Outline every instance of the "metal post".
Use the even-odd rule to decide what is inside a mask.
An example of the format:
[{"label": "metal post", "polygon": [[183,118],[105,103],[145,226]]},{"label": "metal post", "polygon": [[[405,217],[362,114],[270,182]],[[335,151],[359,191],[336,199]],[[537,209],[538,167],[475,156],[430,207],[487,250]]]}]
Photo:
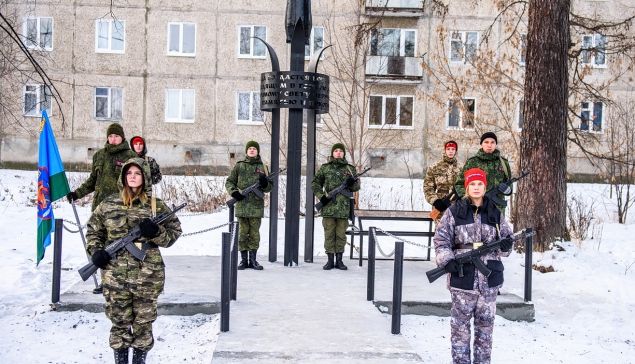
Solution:
[{"label": "metal post", "polygon": [[55,219],[54,236],[53,270],[52,277],[52,303],[55,304],[60,301],[60,292],[61,270],[62,241],[63,225],[63,219]]},{"label": "metal post", "polygon": [[316,115],[315,110],[307,109],[307,154],[306,177],[305,200],[305,242],[304,261],[308,263],[313,263],[314,247],[314,212],[315,198],[310,185],[315,175],[315,161],[316,129]]},{"label": "metal post", "polygon": [[368,265],[367,288],[367,301],[371,301],[374,300],[375,280],[375,245],[376,227],[370,227],[369,230]]},{"label": "metal post", "polygon": [[359,246],[359,267],[362,267],[363,263],[363,236],[362,232],[363,230],[361,222],[361,219],[359,222],[360,228],[360,232],[359,230],[360,235]]},{"label": "metal post", "polygon": [[[528,302],[532,300],[532,284],[533,262],[533,236],[530,236],[525,239],[525,274],[524,297],[524,301]],[[525,232],[530,233],[533,231],[533,228],[527,228]]]},{"label": "metal post", "polygon": [[231,292],[230,296],[231,300],[236,300],[237,284],[238,248],[238,223],[230,225],[230,229],[233,234],[234,238],[232,242],[231,241],[232,246],[231,257]]},{"label": "metal post", "polygon": [[395,244],[393,290],[392,313],[392,319],[391,334],[400,334],[401,316],[402,295],[403,273],[404,243],[398,240]]},{"label": "metal post", "polygon": [[[229,217],[228,222],[230,222],[230,223],[234,221],[234,213],[235,205],[231,205],[230,207],[229,205],[228,211]],[[229,230],[231,231],[231,223],[229,226]]]},{"label": "metal post", "polygon": [[221,332],[225,332],[229,331],[230,298],[230,280],[231,276],[230,271],[230,253],[231,237],[230,233],[224,232],[222,234],[221,272],[221,315],[220,324]]},{"label": "metal post", "polygon": [[[279,176],[275,176],[272,181],[274,187],[270,193],[269,236],[269,254],[268,256],[269,262],[277,262],[277,246],[278,224],[278,210],[279,188]],[[271,142],[271,171],[277,172],[280,168],[279,163],[280,131],[280,109],[275,109],[272,111]],[[279,66],[276,70],[274,66],[274,71],[279,71]]]}]

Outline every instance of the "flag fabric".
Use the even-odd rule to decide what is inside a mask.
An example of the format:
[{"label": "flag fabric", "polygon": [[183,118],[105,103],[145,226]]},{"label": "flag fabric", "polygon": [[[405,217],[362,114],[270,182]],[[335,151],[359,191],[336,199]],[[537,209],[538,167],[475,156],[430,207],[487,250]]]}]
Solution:
[{"label": "flag fabric", "polygon": [[54,230],[54,218],[52,206],[52,202],[68,194],[70,190],[67,179],[47,113],[43,109],[41,118],[40,129],[38,168],[38,182],[37,205],[38,210],[37,233],[37,266],[44,256],[45,250],[51,241],[51,235]]}]

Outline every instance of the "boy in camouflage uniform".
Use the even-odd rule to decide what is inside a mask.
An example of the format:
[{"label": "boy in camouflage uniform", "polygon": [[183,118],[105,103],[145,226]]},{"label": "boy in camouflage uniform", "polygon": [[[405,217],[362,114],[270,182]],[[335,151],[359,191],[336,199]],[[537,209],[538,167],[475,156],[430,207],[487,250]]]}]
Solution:
[{"label": "boy in camouflage uniform", "polygon": [[[502,156],[497,148],[497,136],[492,132],[486,132],[481,136],[480,141],[481,148],[474,157],[469,158],[464,165],[454,185],[456,191],[459,196],[463,196],[465,192],[463,175],[468,170],[474,168],[479,168],[487,173],[487,192],[492,189],[497,187],[501,183],[506,182],[511,179],[511,169],[508,160]],[[497,195],[501,200],[505,200],[505,197],[502,193]],[[505,207],[498,206],[502,213],[505,214]]]},{"label": "boy in camouflage uniform", "polygon": [[145,139],[140,136],[135,136],[131,138],[130,145],[131,149],[141,158],[145,159],[148,163],[150,167],[151,171],[152,184],[155,185],[161,182],[162,176],[160,169],[160,167],[154,158],[147,156],[147,148],[146,144]]},{"label": "boy in camouflage uniform", "polygon": [[259,154],[260,150],[258,142],[250,141],[246,144],[246,158],[235,165],[226,181],[225,186],[228,194],[237,200],[235,207],[235,212],[239,225],[238,248],[241,254],[241,261],[237,269],[242,271],[246,268],[252,268],[256,270],[263,270],[262,266],[257,262],[256,258],[260,240],[260,232],[261,220],[264,216],[264,200],[252,193],[244,197],[240,191],[258,181],[261,191],[268,193],[273,189],[273,182],[268,180],[269,172],[267,166],[263,163]]},{"label": "boy in camouflage uniform", "polygon": [[[345,181],[349,191],[354,192],[360,189],[359,180],[352,177],[358,173],[354,166],[350,165],[345,158],[346,149],[342,143],[337,143],[332,146],[331,153],[328,163],[322,165],[316,174],[311,184],[312,191],[324,206],[321,210],[322,222],[324,229],[325,240],[324,245],[328,260],[322,269],[329,270],[335,267],[344,271],[348,268],[341,262],[346,243],[345,231],[348,226],[348,220],[350,213],[350,199],[340,194],[328,197],[327,192],[333,189]],[[334,255],[337,259],[334,264]]]},{"label": "boy in camouflage uniform", "polygon": [[[512,230],[503,215],[489,198],[484,196],[488,182],[486,174],[483,170],[474,168],[465,172],[463,177],[466,196],[458,201],[447,210],[436,229],[434,242],[437,264],[449,272],[446,283],[451,295],[452,302],[451,313],[451,351],[454,364],[467,364],[472,363],[470,345],[471,337],[470,320],[474,316],[474,354],[473,363],[484,364],[490,363],[491,357],[493,327],[496,310],[496,298],[503,281],[503,265],[500,257],[509,256],[514,241],[510,238]],[[479,259],[493,272],[486,278],[473,264],[463,265],[463,277],[459,277],[459,265],[454,259],[456,255],[477,248],[479,243],[490,243],[502,237],[508,237],[500,244],[500,250],[490,252]]]},{"label": "boy in camouflage uniform", "polygon": [[[182,232],[178,218],[173,215],[159,226],[152,221],[152,209],[149,202],[151,185],[150,168],[147,162],[140,158],[132,158],[124,164],[118,183],[121,193],[110,195],[96,208],[87,224],[87,252],[91,257],[93,264],[100,268],[104,288],[103,292],[106,302],[106,315],[112,322],[109,342],[115,353],[115,363],[119,364],[128,363],[128,348],[133,347],[133,364],[143,364],[148,351],[153,347],[152,323],[157,319],[157,300],[164,287],[165,278],[164,263],[158,247],[166,248],[173,245]],[[116,257],[111,259],[110,255],[104,250],[108,245],[125,235],[136,226],[140,227],[142,236],[134,243],[148,255],[143,262],[138,260],[125,249],[118,251]],[[171,211],[161,200],[157,199],[157,214]]]},{"label": "boy in camouflage uniform", "polygon": [[461,169],[455,156],[458,148],[456,141],[451,140],[444,143],[444,153],[442,159],[428,168],[424,179],[423,186],[424,194],[426,199],[434,208],[440,212],[434,220],[437,225],[443,215],[443,212],[450,206],[443,203],[443,198],[447,196],[452,189]]},{"label": "boy in camouflage uniform", "polygon": [[106,130],[107,141],[103,148],[99,150],[93,155],[91,173],[88,179],[77,189],[67,195],[69,203],[73,200],[77,200],[95,191],[91,211],[94,211],[103,200],[110,195],[119,192],[117,185],[117,181],[120,175],[122,166],[128,159],[138,157],[128,146],[122,126],[118,123],[112,123]]}]

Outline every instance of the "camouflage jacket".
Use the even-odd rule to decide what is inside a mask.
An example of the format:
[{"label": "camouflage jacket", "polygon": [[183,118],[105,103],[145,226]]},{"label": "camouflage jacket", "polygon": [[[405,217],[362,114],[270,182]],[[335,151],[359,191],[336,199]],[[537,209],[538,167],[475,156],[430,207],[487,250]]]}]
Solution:
[{"label": "camouflage jacket", "polygon": [[426,200],[431,204],[438,199],[444,198],[453,187],[461,168],[458,164],[456,158],[450,158],[444,155],[441,160],[430,166],[427,170],[423,184],[423,188]]},{"label": "camouflage jacket", "polygon": [[138,157],[136,153],[129,148],[128,143],[125,139],[119,145],[113,145],[106,143],[104,147],[96,152],[93,157],[91,173],[88,179],[75,191],[79,199],[95,191],[91,211],[94,211],[103,200],[110,195],[118,192],[117,181],[121,172],[122,165],[131,158]]},{"label": "camouflage jacket", "polygon": [[[95,210],[88,221],[86,238],[87,242],[86,250],[89,255],[100,249],[104,249],[108,245],[127,234],[131,229],[137,226],[146,218],[152,218],[150,200],[143,204],[139,199],[135,200],[132,207],[124,206],[121,194],[112,194],[105,199]],[[110,261],[106,270],[111,272],[104,272],[104,277],[118,277],[127,281],[143,277],[160,277],[159,282],[150,282],[157,295],[163,290],[163,272],[164,264],[158,247],[168,248],[174,244],[182,232],[180,222],[177,217],[173,215],[167,220],[160,224],[159,234],[154,238],[141,237],[135,242],[142,243],[154,243],[156,247],[142,248],[147,255],[143,262],[139,261],[125,249],[119,251],[116,258]],[[143,159],[135,158],[141,164],[144,172],[144,177],[146,181],[150,180],[150,167]],[[157,214],[171,211],[161,200],[157,198]],[[150,189],[151,183],[146,183],[146,192]],[[117,184],[122,189],[121,176]],[[105,284],[113,284],[106,280]],[[161,272],[155,275],[155,271]]]},{"label": "camouflage jacket", "polygon": [[[247,156],[244,160],[237,163],[232,170],[225,183],[225,187],[229,195],[236,191],[240,191],[258,181],[260,176],[265,175],[269,175],[269,171],[262,161],[260,156],[252,157]],[[235,205],[235,213],[236,217],[254,218],[262,218],[264,215],[264,200],[251,192],[246,200],[238,201]],[[270,180],[267,187],[261,190],[266,193],[270,192],[273,188],[273,184]]]},{"label": "camouflage jacket", "polygon": [[[469,249],[458,249],[457,244],[472,244],[478,242],[489,243],[497,240],[501,237],[506,237],[514,232],[494,203],[485,196],[482,207],[473,206],[468,198],[462,198],[449,208],[437,226],[434,237],[434,245],[437,265],[444,266],[458,254],[469,251]],[[449,287],[472,290],[476,284],[488,286],[488,278],[478,271],[474,269],[474,265],[464,266],[465,277],[460,278],[455,274],[448,274],[447,285]],[[502,256],[508,256],[512,252],[502,252],[498,250],[481,257],[482,261],[496,274],[500,275],[500,283],[494,286],[500,286],[502,282],[502,274],[503,268],[500,262]],[[499,263],[490,263],[495,260]]]},{"label": "camouflage jacket", "polygon": [[[160,167],[154,158],[147,156],[147,147],[145,139],[140,136],[134,136],[131,140],[131,142],[136,138],[140,138],[143,142],[143,148],[142,152],[137,155],[141,158],[144,158],[149,164],[151,172],[151,176],[153,185],[157,184],[162,180],[162,175],[160,171]],[[130,145],[131,150],[135,151],[134,150],[132,145]]]},{"label": "camouflage jacket", "polygon": [[[350,165],[345,158],[330,158],[329,162],[322,165],[316,174],[311,184],[312,190],[315,196],[319,199],[326,195],[328,191],[332,190],[357,172],[354,166]],[[333,199],[321,209],[321,216],[325,217],[344,218],[349,218],[350,212],[350,199],[338,193],[337,196],[327,196]],[[353,192],[360,190],[360,181],[358,180],[353,186],[348,189]]]},{"label": "camouflage jacket", "polygon": [[[486,191],[493,189],[501,183],[508,181],[511,177],[512,172],[509,163],[506,158],[500,156],[500,153],[497,148],[493,153],[485,153],[481,147],[475,156],[467,159],[455,183],[455,188],[459,196],[465,196],[464,177],[464,173],[471,168],[479,168],[486,172],[487,176],[487,184]],[[504,195],[498,193],[498,197],[504,200]],[[505,170],[508,174],[506,175]]]}]

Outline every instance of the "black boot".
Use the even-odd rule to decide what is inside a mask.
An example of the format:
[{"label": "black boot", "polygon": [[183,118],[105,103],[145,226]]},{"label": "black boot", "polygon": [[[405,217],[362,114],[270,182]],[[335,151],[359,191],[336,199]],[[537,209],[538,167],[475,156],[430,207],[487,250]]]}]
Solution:
[{"label": "black boot", "polygon": [[347,270],[347,266],[344,265],[342,261],[342,259],[343,253],[336,253],[336,259],[335,268],[342,270]]},{"label": "black boot", "polygon": [[132,363],[130,364],[145,364],[146,362],[146,358],[147,352],[141,350],[137,348],[133,348],[133,354]]},{"label": "black boot", "polygon": [[128,348],[122,348],[120,349],[114,349],[114,352],[115,364],[129,364],[128,357],[129,352]]},{"label": "black boot", "polygon": [[326,264],[323,267],[324,270],[330,270],[334,268],[334,254],[332,253],[327,253],[328,260]]},{"label": "black boot", "polygon": [[249,253],[249,267],[254,269],[257,270],[263,270],[264,268],[257,262],[256,258],[257,250],[250,250]]},{"label": "black boot", "polygon": [[242,251],[240,251],[241,255],[241,261],[238,266],[237,269],[238,270],[243,270],[247,268],[248,266],[248,251],[246,250]]}]

